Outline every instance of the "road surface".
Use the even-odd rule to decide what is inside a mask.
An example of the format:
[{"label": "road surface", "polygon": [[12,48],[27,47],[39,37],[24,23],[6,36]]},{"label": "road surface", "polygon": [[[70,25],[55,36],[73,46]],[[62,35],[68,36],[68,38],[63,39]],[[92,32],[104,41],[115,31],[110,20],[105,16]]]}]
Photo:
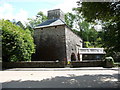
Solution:
[{"label": "road surface", "polygon": [[18,68],[1,71],[0,72],[0,81],[2,84],[2,88],[118,88],[120,83],[118,77],[119,73],[119,69],[117,68],[110,68],[94,67],[90,67],[88,68]]}]

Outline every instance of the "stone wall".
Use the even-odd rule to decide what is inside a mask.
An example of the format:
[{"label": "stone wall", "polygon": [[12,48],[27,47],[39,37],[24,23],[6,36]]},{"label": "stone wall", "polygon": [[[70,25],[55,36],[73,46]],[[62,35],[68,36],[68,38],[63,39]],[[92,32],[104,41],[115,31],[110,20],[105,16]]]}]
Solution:
[{"label": "stone wall", "polygon": [[62,68],[65,67],[65,66],[64,62],[60,62],[50,61],[43,62],[39,61],[41,62],[37,61],[38,62],[33,61],[31,62],[4,62],[2,63],[2,67],[3,69],[10,68],[56,68],[54,67],[58,68]]},{"label": "stone wall", "polygon": [[65,57],[66,59],[66,53],[65,49],[66,51],[65,40],[65,27],[64,25],[60,25],[58,26],[53,26],[49,27],[39,28],[35,30],[34,38],[36,46],[36,52],[33,56],[32,60],[35,61],[47,61],[64,60]]},{"label": "stone wall", "polygon": [[[76,58],[75,62],[76,61],[78,61],[78,53],[80,54],[79,49],[80,48],[82,48],[82,39],[74,33],[66,26],[65,30],[66,38],[66,45],[67,59],[69,61],[73,61],[71,59],[73,58],[71,58],[73,54]],[[82,55],[79,55],[80,57],[79,56],[81,62],[82,58]]]},{"label": "stone wall", "polygon": [[102,61],[88,61],[76,62],[73,61],[73,63],[72,61],[70,67],[74,68],[77,67],[103,67],[104,66],[104,62]]}]

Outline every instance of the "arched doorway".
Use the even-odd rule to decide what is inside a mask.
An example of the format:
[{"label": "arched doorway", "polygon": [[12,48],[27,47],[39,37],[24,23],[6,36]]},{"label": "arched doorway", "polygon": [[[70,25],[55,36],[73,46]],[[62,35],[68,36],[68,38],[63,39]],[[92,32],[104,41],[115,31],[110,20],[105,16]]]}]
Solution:
[{"label": "arched doorway", "polygon": [[71,61],[76,61],[76,58],[75,53],[72,53],[71,56]]}]

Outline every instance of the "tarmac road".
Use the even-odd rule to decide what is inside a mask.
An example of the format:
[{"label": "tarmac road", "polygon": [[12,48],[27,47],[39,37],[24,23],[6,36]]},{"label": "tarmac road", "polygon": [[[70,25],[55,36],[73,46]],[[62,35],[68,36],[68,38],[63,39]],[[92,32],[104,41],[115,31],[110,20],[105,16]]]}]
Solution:
[{"label": "tarmac road", "polygon": [[1,71],[0,72],[0,81],[2,84],[2,88],[118,88],[120,87],[119,85],[120,83],[118,77],[119,73],[119,69],[117,68],[111,68],[93,67],[89,67],[87,68],[17,68]]}]

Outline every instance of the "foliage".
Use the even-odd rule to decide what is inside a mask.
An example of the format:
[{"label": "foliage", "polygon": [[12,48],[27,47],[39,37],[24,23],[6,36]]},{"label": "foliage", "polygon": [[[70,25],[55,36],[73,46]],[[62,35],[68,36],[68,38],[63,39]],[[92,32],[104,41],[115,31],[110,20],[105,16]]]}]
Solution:
[{"label": "foliage", "polygon": [[84,41],[90,41],[94,42],[96,40],[97,36],[97,31],[92,27],[90,27],[90,24],[85,21],[81,21],[83,22],[79,23],[81,30],[81,36],[83,37]]},{"label": "foliage", "polygon": [[65,21],[68,26],[73,29],[76,28],[74,29],[80,30],[79,23],[81,23],[83,21],[83,17],[76,12],[78,11],[74,11],[74,14],[69,12],[65,14]]},{"label": "foliage", "polygon": [[78,11],[81,13],[82,13],[82,14],[86,20],[92,22],[93,20],[93,23],[96,19],[104,21],[108,21],[109,19],[109,21],[112,20],[118,21],[120,17],[119,12],[120,14],[120,9],[119,11],[120,7],[120,4],[119,6],[120,2],[82,2],[81,5],[81,7],[75,9]]},{"label": "foliage", "polygon": [[39,11],[41,12],[38,12],[36,16],[34,17],[36,18],[28,18],[28,23],[26,23],[26,29],[29,29],[31,32],[32,37],[34,33],[34,29],[33,28],[35,27],[46,20],[47,20],[47,16],[42,13],[44,12]]},{"label": "foliage", "polygon": [[105,50],[106,49],[108,57],[109,56],[113,56],[115,59],[116,57],[120,58],[120,54],[119,56],[115,56],[120,52],[120,39],[119,41],[120,33],[120,2],[98,2],[100,3],[96,2],[83,2],[78,4],[81,4],[80,7],[76,8],[77,12],[78,10],[80,15],[81,13],[84,17],[86,21],[98,23],[95,21],[100,21],[103,27],[103,30],[101,34],[104,34],[102,35],[102,39],[104,46]]},{"label": "foliage", "polygon": [[31,33],[28,29],[24,30],[18,26],[17,26],[14,24],[6,20],[0,20],[0,29],[2,32],[2,51],[3,61],[15,61],[13,62],[18,61],[30,61],[31,59],[32,52],[33,54],[35,51],[34,46],[33,39],[31,35]]},{"label": "foliage", "polygon": [[32,28],[33,28],[41,23],[46,20],[47,20],[47,16],[44,15],[43,12],[39,11],[41,12],[38,12],[35,18],[28,18],[28,22],[29,21],[27,25],[28,26]]},{"label": "foliage", "polygon": [[[74,8],[74,10],[73,8],[74,14],[72,13],[67,13],[65,16],[65,21],[67,25],[73,29],[73,33],[74,32],[82,38],[84,42],[84,47],[89,47],[87,48],[94,47],[102,47],[102,42],[101,44],[102,40],[100,36],[99,38],[100,33],[94,29],[94,27],[92,23],[88,23],[88,22],[84,20],[83,16]],[[88,43],[90,44],[87,44]]]},{"label": "foliage", "polygon": [[119,40],[120,36],[120,20],[119,22],[113,23],[105,27],[104,28],[104,35],[105,33],[103,41],[104,43],[104,47],[106,47],[106,51],[108,54],[108,56],[112,55],[116,60],[118,58],[116,58],[117,56],[120,60],[120,53],[119,55],[120,51],[120,38]]},{"label": "foliage", "polygon": [[[68,26],[72,28],[76,27],[78,28],[73,29],[74,34],[75,33],[83,39],[84,43],[84,47],[89,47],[87,48],[92,47],[101,47],[102,45],[97,44],[98,40],[97,42],[98,39],[96,39],[101,37],[98,37],[98,33],[91,24],[83,20],[85,19],[81,18],[83,17],[78,14],[80,13],[75,12],[74,14],[72,13],[67,13],[65,16],[65,21]],[[102,39],[99,39],[99,42],[102,42],[100,40]],[[87,44],[88,43],[90,44]]]},{"label": "foliage", "polygon": [[68,26],[72,28],[73,28],[74,21],[75,19],[75,15],[71,13],[69,13],[69,12],[65,14],[65,21]]}]

